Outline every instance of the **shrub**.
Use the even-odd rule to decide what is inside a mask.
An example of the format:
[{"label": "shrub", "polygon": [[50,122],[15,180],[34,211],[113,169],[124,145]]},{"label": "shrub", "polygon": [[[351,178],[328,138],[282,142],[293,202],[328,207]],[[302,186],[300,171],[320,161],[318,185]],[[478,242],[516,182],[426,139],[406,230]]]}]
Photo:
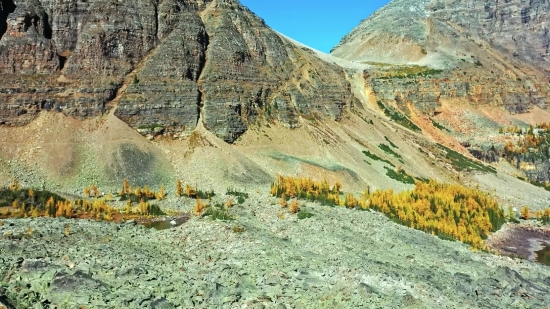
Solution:
[{"label": "shrub", "polygon": [[205,210],[206,206],[202,201],[202,200],[197,198],[196,201],[194,208],[194,212],[198,215],[203,214],[201,213]]},{"label": "shrub", "polygon": [[383,162],[388,164],[393,167],[395,167],[395,165],[389,161],[381,158],[374,154],[366,150],[364,150],[363,153],[364,154],[368,157],[374,160]]},{"label": "shrub", "polygon": [[394,148],[398,149],[400,147],[398,147],[390,140],[389,139],[387,136],[384,136],[385,140]]},{"label": "shrub", "polygon": [[204,216],[208,216],[213,220],[230,221],[235,219],[232,217],[224,206],[220,204],[215,204],[217,205],[205,207],[207,208],[206,209],[204,213]]},{"label": "shrub", "polygon": [[179,197],[183,195],[184,192],[183,187],[183,181],[181,179],[177,179],[179,180],[176,180],[176,186],[175,195]]},{"label": "shrub", "polygon": [[391,155],[398,159],[402,164],[403,162],[402,158],[399,154],[394,151],[388,146],[384,144],[379,144],[379,146],[378,147],[386,153]]},{"label": "shrub", "polygon": [[528,220],[529,220],[531,216],[530,211],[528,207],[529,206],[525,206],[521,208],[520,215],[523,219]]},{"label": "shrub", "polygon": [[302,210],[298,212],[297,217],[297,218],[301,220],[304,219],[310,218],[314,216],[311,212],[309,212],[306,210]]},{"label": "shrub", "polygon": [[299,208],[298,199],[297,201],[296,199],[292,201],[289,206],[289,211],[294,214],[298,212],[299,210],[300,212],[300,206]]},{"label": "shrub", "polygon": [[416,180],[411,176],[406,173],[401,167],[399,167],[395,170],[392,169],[387,167],[384,167],[387,171],[386,175],[392,179],[399,181],[406,184],[415,184]]}]

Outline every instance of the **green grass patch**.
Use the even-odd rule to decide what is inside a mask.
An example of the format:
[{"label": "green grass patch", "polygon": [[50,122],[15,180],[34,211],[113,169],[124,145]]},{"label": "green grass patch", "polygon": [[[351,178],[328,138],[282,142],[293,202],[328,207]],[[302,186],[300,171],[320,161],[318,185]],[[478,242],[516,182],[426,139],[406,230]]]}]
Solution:
[{"label": "green grass patch", "polygon": [[386,175],[392,179],[393,179],[406,184],[415,184],[416,182],[415,178],[409,175],[403,170],[396,171],[393,169],[387,167],[383,167],[387,170]]},{"label": "green grass patch", "polygon": [[153,125],[149,125],[139,126],[138,129],[143,130],[153,130],[157,128],[163,128],[165,127],[159,124],[151,124]]},{"label": "green grass patch", "polygon": [[432,119],[430,117],[431,123],[432,121],[433,126],[443,131],[451,132],[450,131],[450,130],[438,123]]},{"label": "green grass patch", "polygon": [[421,177],[416,177],[416,180],[419,181],[426,183],[429,183],[430,179],[425,178]]},{"label": "green grass patch", "polygon": [[394,148],[399,149],[399,147],[398,147],[390,140],[389,139],[387,136],[384,136],[385,140]]},{"label": "green grass patch", "polygon": [[203,215],[203,216],[207,216],[214,220],[226,221],[230,221],[234,220],[234,217],[230,215],[227,209],[223,205],[219,204],[215,204],[214,206],[208,206],[205,211]]},{"label": "green grass patch", "polygon": [[391,155],[398,159],[401,163],[404,163],[402,158],[399,154],[394,151],[388,146],[384,144],[380,144],[377,146],[387,154]]},{"label": "green grass patch", "polygon": [[404,127],[405,127],[413,131],[420,132],[421,132],[421,129],[412,122],[408,117],[397,111],[394,111],[388,107],[385,106],[382,102],[378,101],[377,103],[379,107],[383,110],[384,114],[392,120],[397,123]]},{"label": "green grass patch", "polygon": [[548,191],[550,191],[550,185],[545,183],[534,180],[533,180],[519,176],[517,176],[518,179],[526,182],[538,187],[540,187]]},{"label": "green grass patch", "polygon": [[299,213],[298,211],[297,218],[301,220],[304,219],[310,218],[314,216],[311,212],[309,212],[306,210],[301,210]]},{"label": "green grass patch", "polygon": [[362,152],[371,159],[376,161],[380,161],[388,164],[393,167],[395,167],[395,165],[389,161],[381,158],[374,154],[366,150]]},{"label": "green grass patch", "polygon": [[496,174],[497,172],[495,168],[476,162],[453,150],[440,144],[437,144],[440,148],[446,151],[446,159],[448,159],[456,170],[461,171],[479,171]]},{"label": "green grass patch", "polygon": [[440,74],[444,71],[430,68],[425,66],[411,65],[401,65],[385,66],[378,64],[370,63],[368,64],[384,67],[392,67],[386,70],[388,76],[377,77],[377,79],[384,79],[382,80],[395,79],[409,78],[420,77],[426,77]]}]

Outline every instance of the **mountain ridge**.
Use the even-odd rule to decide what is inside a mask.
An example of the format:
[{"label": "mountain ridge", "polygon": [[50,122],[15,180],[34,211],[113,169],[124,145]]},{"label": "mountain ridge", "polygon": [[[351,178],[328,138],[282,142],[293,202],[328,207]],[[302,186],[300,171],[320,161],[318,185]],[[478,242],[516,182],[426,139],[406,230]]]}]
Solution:
[{"label": "mountain ridge", "polygon": [[[40,110],[57,110],[74,117],[87,118],[100,116],[116,105],[115,114],[135,129],[151,127],[162,128],[165,133],[186,137],[192,132],[201,113],[205,126],[230,143],[245,132],[249,123],[254,123],[259,116],[276,119],[290,126],[296,126],[299,113],[315,114],[335,119],[340,117],[342,108],[353,101],[347,85],[340,77],[344,74],[339,67],[329,66],[287,43],[266,26],[264,21],[235,1],[154,1],[149,4],[139,3],[122,3],[101,0],[90,2],[73,1],[65,3],[34,0],[28,3],[18,1],[13,13],[2,11],[6,16],[7,30],[0,41],[2,70],[6,75],[4,93],[3,122],[12,125],[28,124]],[[306,59],[311,67],[304,75],[295,65],[297,59]],[[313,95],[312,90],[323,94],[317,106],[306,103]],[[9,84],[9,80],[20,78],[19,86]],[[121,13],[116,17],[109,15],[112,8]],[[145,134],[158,135],[158,129]],[[180,51],[184,53],[185,57],[177,57]],[[273,116],[267,114],[267,110],[275,112]],[[33,89],[32,83],[42,86]],[[32,54],[25,50],[36,50]]]}]

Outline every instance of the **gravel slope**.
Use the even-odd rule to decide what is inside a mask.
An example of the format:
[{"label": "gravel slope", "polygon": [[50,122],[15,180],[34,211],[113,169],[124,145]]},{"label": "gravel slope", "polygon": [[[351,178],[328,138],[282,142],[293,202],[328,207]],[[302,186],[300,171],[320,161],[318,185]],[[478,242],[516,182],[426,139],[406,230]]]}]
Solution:
[{"label": "gravel slope", "polygon": [[[157,231],[134,225],[46,218],[37,219],[5,220],[0,228],[0,268],[1,274],[0,301],[18,308],[169,308],[540,308],[550,303],[550,268],[527,261],[471,252],[465,245],[455,242],[444,241],[430,235],[394,224],[378,213],[319,206],[313,204],[303,205],[314,214],[312,218],[301,220],[276,205],[277,199],[266,198],[264,194],[252,194],[246,202],[231,209],[237,220],[227,223],[195,217],[181,226],[168,230]],[[187,201],[177,204],[181,210],[190,210],[192,203]],[[242,233],[233,232],[235,224],[245,229]],[[68,237],[63,234],[66,223],[71,231]],[[31,227],[33,236],[26,236]]]}]

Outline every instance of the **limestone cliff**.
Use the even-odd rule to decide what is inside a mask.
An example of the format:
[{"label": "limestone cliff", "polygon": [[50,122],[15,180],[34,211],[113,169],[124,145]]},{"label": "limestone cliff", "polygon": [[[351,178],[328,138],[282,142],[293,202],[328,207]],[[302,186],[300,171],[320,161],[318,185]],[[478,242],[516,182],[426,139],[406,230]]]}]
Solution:
[{"label": "limestone cliff", "polygon": [[5,0],[0,8],[0,71],[3,75],[0,90],[0,124],[17,126],[30,123],[41,110],[53,110],[78,118],[98,117],[111,111],[118,117],[145,135],[165,134],[186,137],[201,120],[205,127],[228,142],[232,142],[246,131],[249,125],[261,118],[279,121],[290,127],[299,126],[299,116],[340,119],[343,108],[354,103],[350,87],[341,68],[321,61],[306,49],[299,49],[267,27],[263,21],[235,0],[156,0],[152,1],[80,0],[61,1],[57,0]]}]

